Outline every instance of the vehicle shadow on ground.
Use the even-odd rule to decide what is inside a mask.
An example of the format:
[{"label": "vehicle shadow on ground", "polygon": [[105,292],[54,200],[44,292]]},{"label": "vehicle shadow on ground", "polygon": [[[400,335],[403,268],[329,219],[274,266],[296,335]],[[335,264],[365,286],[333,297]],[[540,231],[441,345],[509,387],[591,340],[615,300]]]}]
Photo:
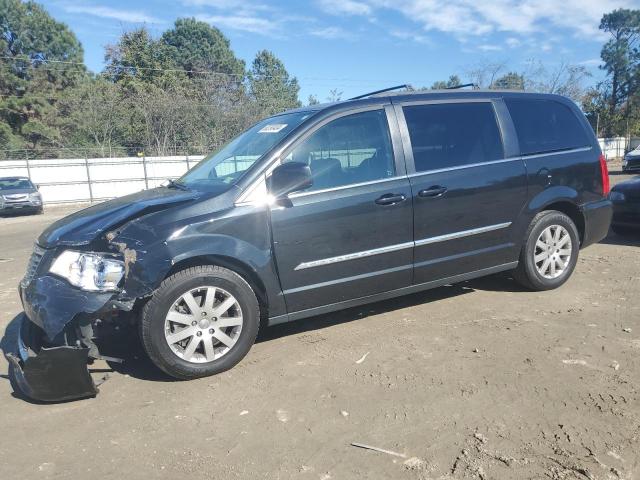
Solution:
[{"label": "vehicle shadow on ground", "polygon": [[[302,320],[270,327],[262,328],[256,343],[267,342],[291,335],[325,328],[364,319],[369,316],[382,314],[467,294],[477,290],[492,291],[525,291],[506,274],[498,274],[453,285],[449,285],[426,291],[317,316]],[[99,345],[102,354],[122,359],[122,363],[108,361],[108,367],[112,371],[141,380],[159,382],[168,382],[177,381],[154,366],[144,351],[136,329],[131,326],[108,332]],[[19,334],[19,324],[22,318],[22,312],[10,322],[0,342],[0,348],[4,354],[16,352],[17,338]],[[105,365],[99,362],[89,366],[90,373],[103,374],[106,370],[98,365]],[[6,375],[1,375],[0,378],[10,378]],[[94,374],[94,380],[98,379]]]},{"label": "vehicle shadow on ground", "polygon": [[277,325],[263,329],[256,343],[264,342],[295,334],[311,331],[364,319],[369,316],[381,314],[451,298],[473,292],[477,290],[488,291],[506,291],[513,292],[526,291],[520,286],[508,275],[504,274],[497,274],[453,285],[449,285],[426,291],[338,311],[284,324]]}]

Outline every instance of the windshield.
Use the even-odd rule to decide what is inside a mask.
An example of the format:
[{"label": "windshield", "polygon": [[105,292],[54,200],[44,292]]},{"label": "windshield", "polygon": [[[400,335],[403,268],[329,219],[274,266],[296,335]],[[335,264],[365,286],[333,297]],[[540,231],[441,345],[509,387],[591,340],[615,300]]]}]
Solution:
[{"label": "windshield", "polygon": [[306,119],[314,112],[298,112],[268,118],[258,123],[231,141],[219,151],[212,153],[206,157],[196,166],[176,181],[188,187],[203,187],[233,183],[247,170],[252,166],[268,151],[289,133]]},{"label": "windshield", "polygon": [[33,189],[34,187],[30,181],[30,180],[22,178],[7,178],[5,179],[0,179],[0,190],[26,189]]}]

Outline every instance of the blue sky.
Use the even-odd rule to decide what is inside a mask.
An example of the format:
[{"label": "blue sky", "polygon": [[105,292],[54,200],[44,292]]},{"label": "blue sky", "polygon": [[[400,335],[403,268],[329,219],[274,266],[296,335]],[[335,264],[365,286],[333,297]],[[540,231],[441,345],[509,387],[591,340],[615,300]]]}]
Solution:
[{"label": "blue sky", "polygon": [[563,62],[584,65],[594,76],[586,83],[594,83],[603,76],[598,68],[600,49],[606,38],[597,28],[602,14],[621,7],[640,8],[640,0],[426,0],[150,0],[144,1],[106,0],[71,1],[67,0],[39,0],[55,18],[68,24],[81,41],[85,50],[85,63],[94,71],[102,70],[105,45],[116,42],[120,33],[144,24],[156,35],[169,28],[177,17],[193,16],[220,28],[230,40],[233,51],[249,65],[257,51],[268,48],[283,60],[289,72],[297,77],[301,85],[300,97],[303,102],[313,93],[323,102],[332,88],[343,92],[343,98],[401,83],[409,83],[417,87],[427,86],[456,72],[465,81],[465,73],[480,63],[504,63],[512,70],[523,71],[531,60],[541,61],[551,71]]}]

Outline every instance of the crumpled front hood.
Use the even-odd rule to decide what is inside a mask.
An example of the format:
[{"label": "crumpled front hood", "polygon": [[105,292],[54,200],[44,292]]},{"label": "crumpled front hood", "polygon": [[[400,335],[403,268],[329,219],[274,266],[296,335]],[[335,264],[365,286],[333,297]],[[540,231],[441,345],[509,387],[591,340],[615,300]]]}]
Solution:
[{"label": "crumpled front hood", "polygon": [[209,198],[220,193],[226,189],[216,192],[185,191],[171,188],[160,187],[154,189],[146,190],[98,204],[77,212],[59,220],[48,227],[38,238],[38,244],[46,248],[50,248],[59,245],[81,245],[89,243],[104,233],[142,215],[166,209],[205,197]]}]

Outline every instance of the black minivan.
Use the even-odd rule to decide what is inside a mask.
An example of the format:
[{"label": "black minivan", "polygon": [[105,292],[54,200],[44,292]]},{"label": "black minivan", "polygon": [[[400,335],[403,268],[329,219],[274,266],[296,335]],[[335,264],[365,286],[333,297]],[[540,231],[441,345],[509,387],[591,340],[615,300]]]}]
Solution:
[{"label": "black minivan", "polygon": [[94,340],[105,322],[135,322],[144,346],[153,363],[172,377],[187,379],[215,374],[231,368],[249,352],[260,326],[286,322],[499,272],[512,270],[514,278],[532,290],[549,290],[565,283],[575,268],[580,249],[606,237],[612,214],[607,167],[591,127],[575,104],[562,96],[516,92],[454,90],[376,95],[328,105],[317,105],[282,113],[259,122],[177,180],[163,186],[90,207],[52,224],[38,239],[19,290],[26,315],[19,342],[20,358],[11,358],[16,380],[25,394],[40,400],[61,400],[95,395],[97,390],[86,370],[87,361],[102,357]]}]

